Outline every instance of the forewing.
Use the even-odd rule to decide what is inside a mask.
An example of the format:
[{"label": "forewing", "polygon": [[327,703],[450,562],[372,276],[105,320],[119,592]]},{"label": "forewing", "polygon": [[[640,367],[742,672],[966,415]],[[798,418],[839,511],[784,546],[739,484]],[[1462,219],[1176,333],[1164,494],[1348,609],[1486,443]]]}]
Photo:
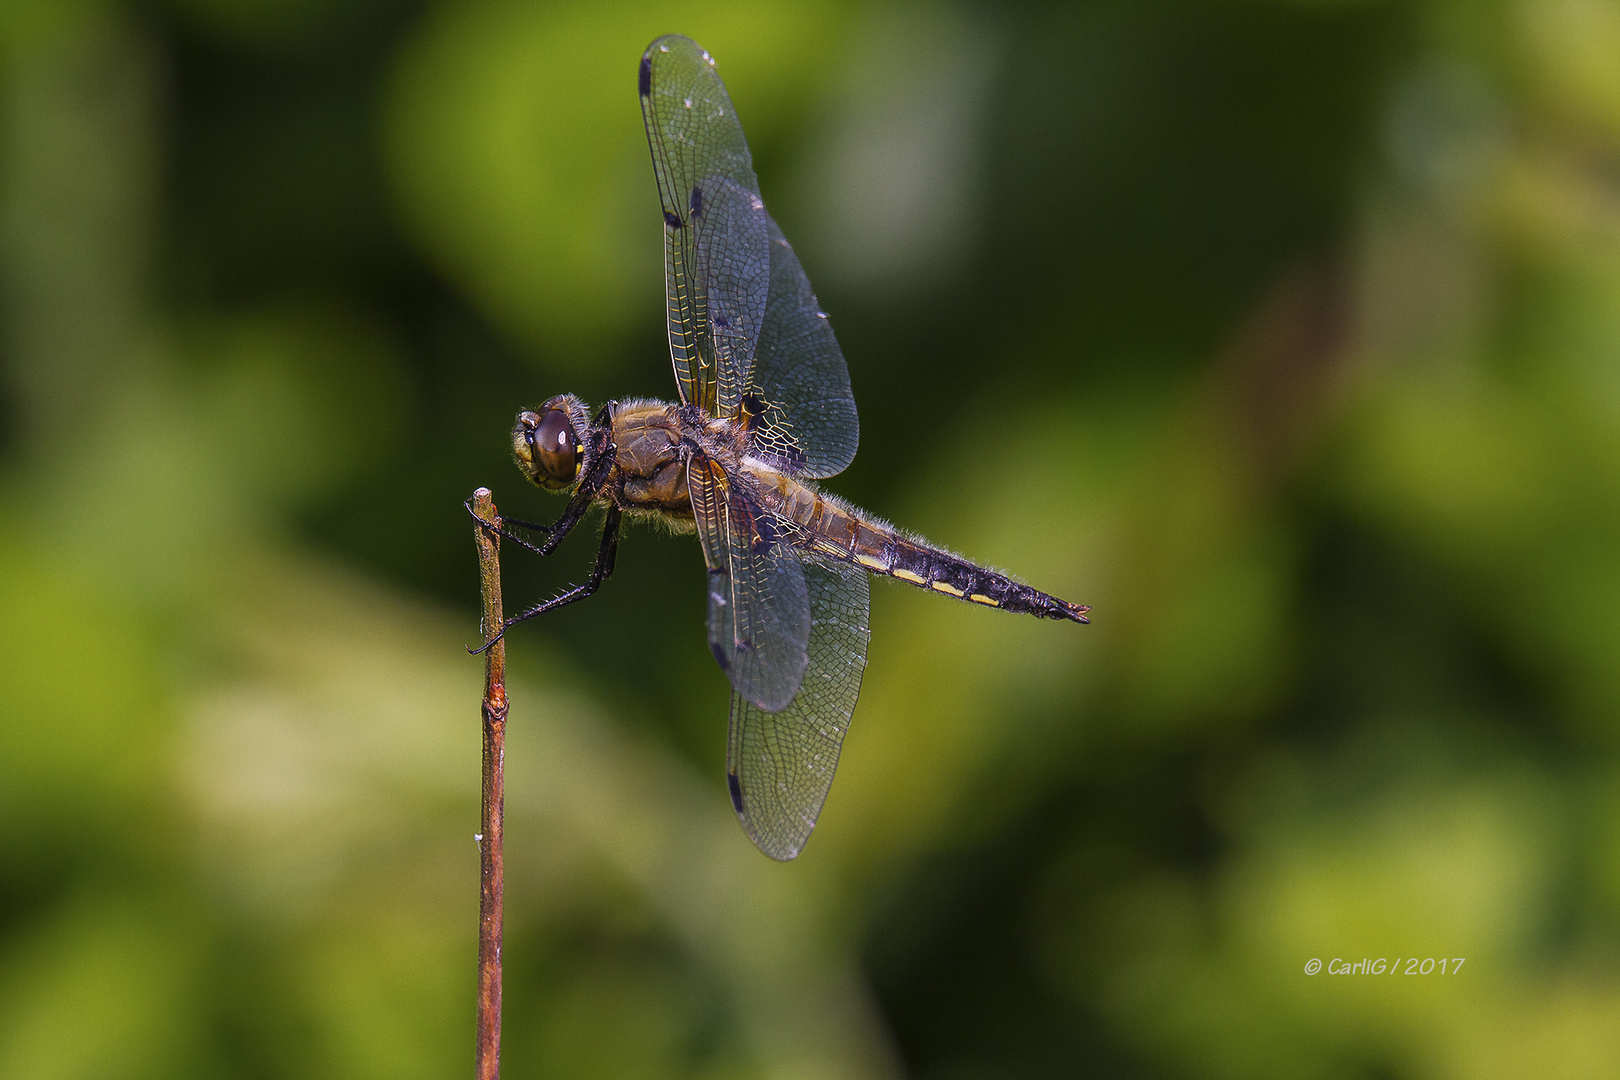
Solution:
[{"label": "forewing", "polygon": [[829,789],[859,692],[869,641],[869,581],[865,569],[802,552],[803,568],[813,626],[809,647],[809,663],[800,688],[784,710],[768,712],[735,692],[732,696],[728,748],[728,781],[732,802],[744,829],[762,851],[776,859],[792,859],[799,853],[815,825]]},{"label": "forewing", "polygon": [[715,575],[728,573],[729,554],[727,537],[726,504],[729,488],[726,474],[720,466],[702,454],[694,453],[687,462],[687,479],[695,526],[711,578],[711,592]]},{"label": "forewing", "polygon": [[754,438],[757,453],[785,472],[815,478],[833,476],[848,466],[856,453],[860,428],[845,361],[826,313],[822,312],[799,260],[774,220],[768,220],[770,255],[769,297],[753,361],[753,389],[764,409]]},{"label": "forewing", "polygon": [[768,222],[744,133],[711,57],[687,37],[671,35],[655,40],[641,59],[638,89],[664,217],[668,332],[676,378],[682,402],[701,405],[711,416],[734,416],[746,385],[767,305],[771,264]]},{"label": "forewing", "polygon": [[764,509],[713,460],[696,453],[688,463],[688,483],[696,525],[708,569],[710,642],[713,653],[737,693],[766,710],[783,709],[798,690],[806,668],[811,619],[804,575],[798,554],[782,530],[788,526]]},{"label": "forewing", "polygon": [[781,533],[778,519],[760,509],[733,487],[726,506],[728,564],[722,575],[711,572],[709,623],[712,649],[736,692],[762,709],[782,710],[799,690],[807,666],[811,621],[805,578],[798,553]]}]

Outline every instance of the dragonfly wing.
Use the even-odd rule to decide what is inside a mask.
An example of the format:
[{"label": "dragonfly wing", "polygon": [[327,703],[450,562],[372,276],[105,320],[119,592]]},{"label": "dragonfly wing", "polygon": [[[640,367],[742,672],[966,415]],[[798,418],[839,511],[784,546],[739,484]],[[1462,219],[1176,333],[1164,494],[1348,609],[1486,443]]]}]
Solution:
[{"label": "dragonfly wing", "polygon": [[763,852],[778,860],[792,859],[799,853],[814,827],[830,786],[860,689],[869,639],[869,580],[864,568],[801,552],[813,628],[808,651],[809,663],[799,690],[781,711],[767,711],[738,693],[732,694],[728,748],[728,783],[733,804],[743,828]]},{"label": "dragonfly wing", "polygon": [[787,526],[737,487],[714,461],[695,455],[688,467],[688,485],[709,574],[709,629],[711,649],[736,692],[757,707],[771,711],[783,709],[799,690],[808,662],[811,613],[801,558],[783,531]]},{"label": "dragonfly wing", "polygon": [[756,451],[783,471],[814,478],[833,476],[846,468],[855,456],[860,429],[845,360],[826,314],[821,310],[798,258],[775,221],[768,219],[770,262],[768,302],[752,365],[752,387],[763,409],[755,435]]},{"label": "dragonfly wing", "polygon": [[[705,359],[703,370],[714,372],[712,387],[710,416],[734,417],[749,380],[766,308],[769,283],[768,230],[769,219],[760,198],[729,179],[711,177],[703,187],[694,187],[694,201],[701,201],[701,210],[694,210],[688,231],[694,240],[698,281],[703,285],[706,329],[698,335],[699,355]],[[666,229],[666,239],[677,230]]]},{"label": "dragonfly wing", "polygon": [[729,481],[724,469],[705,455],[693,454],[687,464],[687,477],[690,501],[693,509],[695,527],[703,551],[705,563],[711,575],[727,573],[729,558],[727,535],[726,502],[729,495]]},{"label": "dragonfly wing", "polygon": [[733,416],[749,381],[754,351],[765,315],[771,266],[768,222],[743,130],[711,57],[687,37],[671,35],[654,40],[641,60],[638,89],[665,222],[666,287],[669,341],[681,401],[702,406],[711,416]]}]

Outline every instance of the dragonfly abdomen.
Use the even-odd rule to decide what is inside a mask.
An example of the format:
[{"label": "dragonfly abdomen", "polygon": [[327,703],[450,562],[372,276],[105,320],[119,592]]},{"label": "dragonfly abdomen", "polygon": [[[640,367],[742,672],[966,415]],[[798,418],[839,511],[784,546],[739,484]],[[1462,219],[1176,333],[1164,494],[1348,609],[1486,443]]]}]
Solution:
[{"label": "dragonfly abdomen", "polygon": [[884,543],[871,548],[863,547],[855,552],[854,561],[872,572],[881,574],[964,601],[1045,618],[1058,618],[1086,622],[1087,607],[1070,603],[1021,583],[997,572],[889,529]]},{"label": "dragonfly abdomen", "polygon": [[967,602],[1041,617],[1086,622],[1087,606],[1072,603],[1040,591],[911,536],[801,482],[778,474],[775,493],[778,497],[777,512],[799,526],[800,543],[830,557],[860,565],[867,570]]}]

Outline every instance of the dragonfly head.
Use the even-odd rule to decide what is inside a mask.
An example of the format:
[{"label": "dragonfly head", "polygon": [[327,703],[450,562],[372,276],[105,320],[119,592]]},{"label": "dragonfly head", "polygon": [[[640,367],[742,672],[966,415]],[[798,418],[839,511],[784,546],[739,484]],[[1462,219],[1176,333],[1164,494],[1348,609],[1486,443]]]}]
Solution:
[{"label": "dragonfly head", "polygon": [[572,486],[578,477],[585,454],[585,436],[588,426],[586,405],[571,395],[560,395],[548,400],[538,410],[520,412],[512,434],[514,455],[521,470],[531,482],[548,490],[559,491]]}]

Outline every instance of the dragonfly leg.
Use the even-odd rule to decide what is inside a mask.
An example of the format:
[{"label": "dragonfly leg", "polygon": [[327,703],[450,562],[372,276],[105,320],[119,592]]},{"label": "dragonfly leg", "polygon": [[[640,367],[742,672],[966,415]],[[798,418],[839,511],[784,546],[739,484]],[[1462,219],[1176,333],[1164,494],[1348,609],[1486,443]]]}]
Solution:
[{"label": "dragonfly leg", "polygon": [[[581,519],[601,489],[611,471],[616,455],[613,445],[604,439],[604,444],[597,454],[590,473],[583,478],[575,489],[565,510],[556,522],[547,526],[507,517],[498,517],[493,525],[477,515],[471,499],[464,504],[475,522],[526,549],[541,556],[549,555]],[[507,526],[515,526],[543,534],[546,538],[538,545],[509,531]]]},{"label": "dragonfly leg", "polygon": [[621,512],[618,507],[610,505],[607,511],[595,566],[586,582],[572,587],[555,597],[537,604],[504,620],[499,632],[478,648],[469,650],[476,655],[493,646],[511,626],[588,597],[611,575],[614,569]]},{"label": "dragonfly leg", "polygon": [[513,519],[500,517],[492,524],[472,511],[472,516],[477,524],[504,539],[510,541],[531,552],[538,554],[546,554],[541,545],[530,541],[508,530],[510,525],[525,529],[535,529],[549,534],[549,529]]},{"label": "dragonfly leg", "polygon": [[[495,523],[496,530],[509,525],[514,525],[530,531],[542,533],[548,533],[552,531],[552,527],[506,516],[497,516]],[[480,516],[474,506],[474,499],[470,496],[464,503],[464,507],[476,523],[487,527],[491,524]]]},{"label": "dragonfly leg", "polygon": [[506,516],[502,516],[500,520],[502,525],[514,525],[529,531],[548,534],[552,531],[553,527]]},{"label": "dragonfly leg", "polygon": [[472,500],[468,499],[464,505],[476,524],[534,553],[544,554],[539,545],[509,531],[510,526],[549,535],[553,528],[517,519],[498,515],[493,523],[481,517],[474,508]]}]

